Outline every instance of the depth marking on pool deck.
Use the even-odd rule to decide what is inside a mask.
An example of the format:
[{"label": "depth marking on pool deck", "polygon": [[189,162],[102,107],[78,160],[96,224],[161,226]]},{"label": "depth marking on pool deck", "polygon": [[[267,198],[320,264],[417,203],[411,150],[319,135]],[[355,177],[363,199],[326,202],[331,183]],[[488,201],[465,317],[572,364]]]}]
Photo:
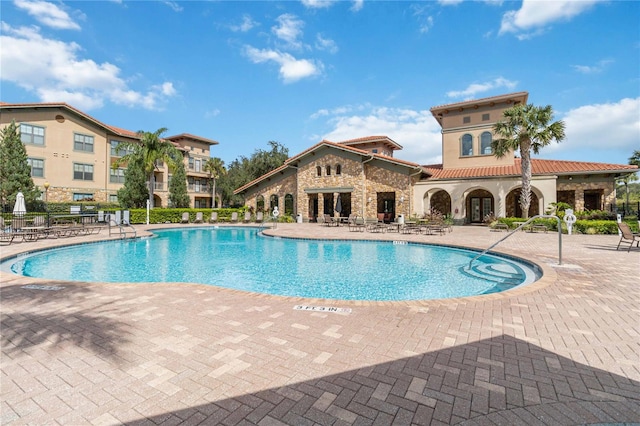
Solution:
[{"label": "depth marking on pool deck", "polygon": [[326,312],[343,313],[349,314],[352,310],[349,308],[326,307],[321,306],[296,305],[293,309],[295,310],[314,311]]},{"label": "depth marking on pool deck", "polygon": [[64,287],[62,286],[54,286],[38,285],[32,284],[34,285],[28,285],[22,286],[22,288],[36,290],[56,291],[64,289]]}]

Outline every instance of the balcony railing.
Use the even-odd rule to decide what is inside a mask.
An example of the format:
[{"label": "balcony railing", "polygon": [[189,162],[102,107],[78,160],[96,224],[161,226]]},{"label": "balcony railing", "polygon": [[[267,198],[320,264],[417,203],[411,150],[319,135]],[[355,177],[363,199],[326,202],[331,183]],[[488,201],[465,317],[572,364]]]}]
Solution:
[{"label": "balcony railing", "polygon": [[211,194],[211,188],[205,185],[200,185],[198,186],[194,184],[188,184],[188,192],[192,192],[201,193]]},{"label": "balcony railing", "polygon": [[165,190],[165,186],[164,182],[154,182],[154,190],[160,191],[164,191]]}]

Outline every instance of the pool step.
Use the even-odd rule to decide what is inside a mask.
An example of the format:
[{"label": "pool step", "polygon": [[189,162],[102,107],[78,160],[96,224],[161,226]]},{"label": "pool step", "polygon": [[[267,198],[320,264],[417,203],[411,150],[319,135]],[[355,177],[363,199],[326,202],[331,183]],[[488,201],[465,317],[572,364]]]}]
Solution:
[{"label": "pool step", "polygon": [[508,265],[500,264],[483,264],[475,263],[470,270],[467,266],[459,268],[464,275],[475,278],[481,279],[495,283],[493,287],[484,293],[492,293],[502,291],[513,287],[523,282],[526,277],[523,272]]}]

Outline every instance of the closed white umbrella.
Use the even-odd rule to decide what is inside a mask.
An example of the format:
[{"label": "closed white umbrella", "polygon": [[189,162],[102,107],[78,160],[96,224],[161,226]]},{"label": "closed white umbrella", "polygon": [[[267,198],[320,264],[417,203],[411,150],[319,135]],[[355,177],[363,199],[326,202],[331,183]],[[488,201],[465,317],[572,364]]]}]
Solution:
[{"label": "closed white umbrella", "polygon": [[15,215],[24,216],[26,213],[26,208],[24,196],[22,192],[18,192],[16,196],[16,201],[14,206],[13,213]]},{"label": "closed white umbrella", "polygon": [[18,192],[16,196],[16,200],[13,211],[14,217],[12,223],[12,229],[17,230],[21,229],[24,225],[24,217],[26,213],[26,207],[23,192]]}]

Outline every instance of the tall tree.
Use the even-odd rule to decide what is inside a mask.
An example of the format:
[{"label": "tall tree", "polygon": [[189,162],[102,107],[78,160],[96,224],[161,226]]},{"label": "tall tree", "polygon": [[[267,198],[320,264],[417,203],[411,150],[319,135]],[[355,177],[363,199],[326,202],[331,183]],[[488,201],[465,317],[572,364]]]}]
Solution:
[{"label": "tall tree", "polygon": [[147,181],[147,176],[144,171],[141,157],[131,157],[124,172],[125,181],[123,187],[118,190],[117,195],[120,206],[124,208],[144,208],[149,195]]},{"label": "tall tree", "polygon": [[539,107],[532,104],[517,105],[504,111],[503,119],[494,125],[493,130],[497,138],[492,141],[493,152],[496,157],[501,158],[518,150],[521,157],[522,188],[520,195],[520,204],[524,218],[528,218],[531,199],[531,152],[538,154],[541,149],[553,141],[560,142],[565,138],[565,124],[562,120],[553,122],[553,111],[551,106]]},{"label": "tall tree", "polygon": [[180,162],[175,167],[173,174],[169,183],[169,198],[170,206],[174,208],[185,208],[190,206],[190,198],[187,192],[187,178],[184,163]]},{"label": "tall tree", "polygon": [[209,178],[210,184],[212,188],[212,208],[215,208],[216,200],[216,182],[220,177],[225,175],[227,171],[224,165],[224,161],[217,157],[210,158],[204,163],[203,170],[209,174]]},{"label": "tall tree", "polygon": [[133,157],[140,157],[142,160],[142,166],[145,173],[148,178],[148,191],[150,203],[150,207],[154,208],[155,171],[162,162],[166,163],[170,171],[174,170],[178,162],[182,162],[182,156],[176,148],[170,141],[166,140],[161,137],[167,130],[166,128],[161,128],[154,132],[140,131],[137,134],[139,141],[129,141],[121,142],[118,147],[123,150],[130,151],[115,162],[113,166],[115,168],[130,161]]},{"label": "tall tree", "polygon": [[[626,199],[626,204],[625,211],[629,208],[630,198],[629,184],[634,182],[638,180],[637,172],[633,173],[630,173],[622,176],[617,179],[617,183],[624,185],[625,189]],[[640,167],[640,150],[635,150],[632,155],[629,159],[629,165],[635,165]]]},{"label": "tall tree", "polygon": [[25,198],[25,202],[28,208],[34,206],[42,193],[35,185],[31,176],[31,168],[29,164],[25,147],[21,140],[17,124],[13,121],[0,131],[0,200],[3,206],[12,206],[15,202],[16,196],[18,192],[22,192]]}]

